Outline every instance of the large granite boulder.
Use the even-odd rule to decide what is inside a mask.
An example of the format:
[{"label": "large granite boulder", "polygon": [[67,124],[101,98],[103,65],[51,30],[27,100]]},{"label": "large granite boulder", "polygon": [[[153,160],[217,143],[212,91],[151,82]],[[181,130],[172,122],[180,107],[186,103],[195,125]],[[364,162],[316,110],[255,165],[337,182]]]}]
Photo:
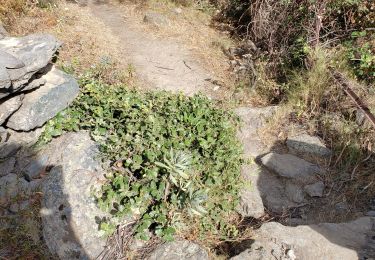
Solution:
[{"label": "large granite boulder", "polygon": [[23,86],[27,84],[34,74],[46,67],[49,62],[51,61],[61,44],[52,35],[44,34],[34,34],[19,38],[13,37],[6,37],[0,40],[0,99],[12,93],[19,91]]},{"label": "large granite boulder", "polygon": [[97,189],[104,180],[104,173],[96,157],[98,156],[98,148],[87,132],[79,132],[75,133],[68,133],[54,140],[43,150],[37,155],[43,157],[38,161],[45,163],[44,167],[51,168],[49,174],[42,187],[43,196],[42,203],[42,209],[43,235],[46,243],[51,252],[57,255],[61,259],[95,259],[101,253],[105,246],[106,240],[98,229],[98,223],[95,221],[105,216],[103,212],[97,208],[96,204],[93,197],[93,190]]},{"label": "large granite boulder", "polygon": [[254,238],[255,240],[251,247],[235,257],[231,258],[233,260],[268,260],[272,259],[299,260],[325,259],[336,260],[369,259],[374,256],[375,248],[375,243],[374,239],[375,231],[375,218],[365,217],[351,222],[335,224],[333,223],[325,223],[314,225],[292,227],[284,226],[275,222],[264,223],[261,228],[255,231]]},{"label": "large granite boulder", "polygon": [[52,67],[52,70],[42,77],[46,82],[44,86],[25,95],[21,108],[10,117],[7,123],[7,127],[19,131],[28,131],[41,126],[47,121],[55,116],[59,112],[68,106],[74,99],[78,95],[79,87],[75,79],[63,72]]}]

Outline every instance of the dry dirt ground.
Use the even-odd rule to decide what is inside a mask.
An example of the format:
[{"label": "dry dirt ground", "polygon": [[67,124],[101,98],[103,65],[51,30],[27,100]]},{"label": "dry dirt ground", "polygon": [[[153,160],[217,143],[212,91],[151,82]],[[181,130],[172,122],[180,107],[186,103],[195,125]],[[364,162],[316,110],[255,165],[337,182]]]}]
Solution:
[{"label": "dry dirt ground", "polygon": [[[210,27],[210,15],[191,8],[182,8],[176,13],[176,5],[167,2],[163,3],[150,1],[146,4],[125,3],[91,0],[81,0],[81,2],[60,2],[58,7],[42,13],[38,12],[25,17],[11,28],[11,32],[16,35],[42,31],[51,33],[61,40],[64,44],[59,56],[60,65],[73,69],[78,73],[82,72],[94,64],[110,60],[112,82],[135,80],[137,85],[144,89],[157,89],[177,91],[190,95],[200,92],[217,99],[229,99],[233,88],[227,57],[223,53],[222,48],[229,47],[232,43],[228,36]],[[143,22],[144,15],[151,10],[161,14],[169,21],[167,26],[157,26]]]}]

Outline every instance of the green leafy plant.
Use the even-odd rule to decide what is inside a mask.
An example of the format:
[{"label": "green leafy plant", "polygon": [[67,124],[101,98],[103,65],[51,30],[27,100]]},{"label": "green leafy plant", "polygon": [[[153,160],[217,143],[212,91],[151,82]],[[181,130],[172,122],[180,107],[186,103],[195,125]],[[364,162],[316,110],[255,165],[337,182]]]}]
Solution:
[{"label": "green leafy plant", "polygon": [[88,75],[81,79],[82,91],[72,106],[64,111],[48,123],[41,141],[46,142],[65,131],[90,130],[93,139],[99,143],[103,158],[111,163],[106,182],[96,196],[99,207],[110,213],[112,217],[103,221],[99,226],[108,233],[113,232],[117,225],[131,216],[138,220],[135,230],[136,237],[147,240],[153,234],[171,241],[175,234],[194,230],[198,237],[232,238],[238,233],[232,220],[233,212],[238,202],[238,193],[241,185],[240,168],[242,161],[242,148],[236,138],[237,126],[240,120],[230,112],[218,108],[208,99],[200,95],[189,97],[179,94],[173,94],[166,92],[151,92],[143,93],[120,86],[109,86]]},{"label": "green leafy plant", "polygon": [[364,79],[369,81],[373,81],[375,77],[375,35],[368,35],[366,31],[356,31],[351,34],[352,40],[347,43],[349,50],[349,58],[354,68],[354,72],[360,79]]}]

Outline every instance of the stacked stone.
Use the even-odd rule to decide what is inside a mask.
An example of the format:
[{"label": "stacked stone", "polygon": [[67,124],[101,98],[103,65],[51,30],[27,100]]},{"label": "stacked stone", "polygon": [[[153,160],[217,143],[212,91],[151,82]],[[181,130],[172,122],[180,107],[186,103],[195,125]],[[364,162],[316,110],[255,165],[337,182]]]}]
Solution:
[{"label": "stacked stone", "polygon": [[27,148],[34,144],[38,139],[43,130],[43,125],[71,103],[78,93],[79,89],[77,82],[70,76],[54,67],[52,62],[61,44],[52,35],[44,34],[34,34],[23,37],[10,37],[0,23],[0,206],[9,203],[13,197],[17,197],[19,188],[29,190],[32,185],[37,186],[35,180],[22,177],[16,168],[20,161],[25,161],[19,156],[22,148]]}]

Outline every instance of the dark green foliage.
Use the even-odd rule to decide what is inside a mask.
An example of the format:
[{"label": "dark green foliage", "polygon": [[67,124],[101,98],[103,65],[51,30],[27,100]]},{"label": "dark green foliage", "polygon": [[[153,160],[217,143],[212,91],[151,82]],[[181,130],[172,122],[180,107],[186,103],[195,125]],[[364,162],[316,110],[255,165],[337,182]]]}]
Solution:
[{"label": "dark green foliage", "polygon": [[375,34],[368,33],[365,31],[356,31],[351,34],[351,40],[347,42],[349,52],[348,54],[350,62],[354,69],[354,71],[358,78],[372,82],[375,78]]},{"label": "dark green foliage", "polygon": [[136,229],[137,236],[148,240],[150,231],[167,240],[171,240],[176,232],[184,232],[192,229],[201,230],[200,234],[213,235],[222,239],[235,236],[238,232],[229,219],[238,202],[238,194],[240,186],[240,168],[242,161],[242,149],[235,136],[238,119],[229,112],[217,108],[205,97],[198,95],[191,97],[165,92],[156,92],[142,93],[126,89],[125,87],[105,85],[98,81],[85,78],[82,82],[82,92],[72,106],[48,123],[42,141],[48,141],[51,137],[59,135],[64,131],[74,131],[80,129],[90,130],[93,138],[99,143],[104,159],[111,161],[111,170],[108,174],[108,180],[97,197],[99,206],[112,214],[113,218],[103,222],[100,227],[110,234],[126,216],[131,215],[139,219]]}]

